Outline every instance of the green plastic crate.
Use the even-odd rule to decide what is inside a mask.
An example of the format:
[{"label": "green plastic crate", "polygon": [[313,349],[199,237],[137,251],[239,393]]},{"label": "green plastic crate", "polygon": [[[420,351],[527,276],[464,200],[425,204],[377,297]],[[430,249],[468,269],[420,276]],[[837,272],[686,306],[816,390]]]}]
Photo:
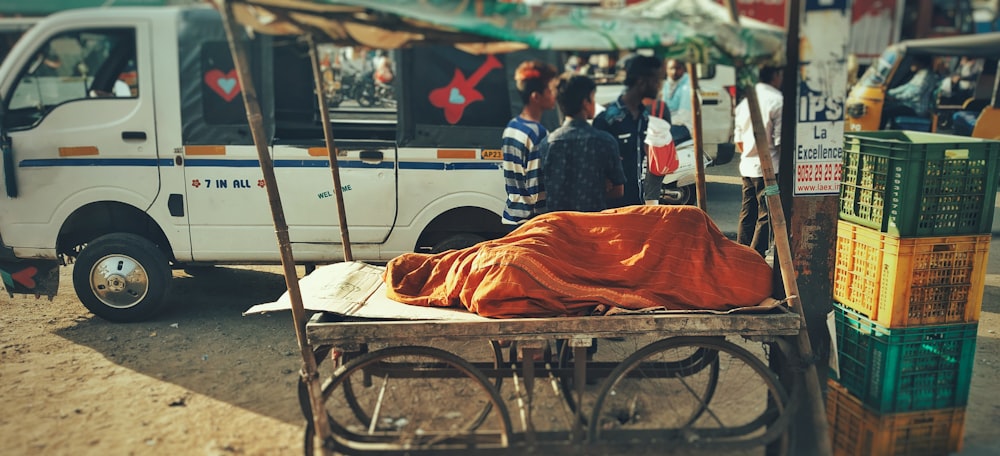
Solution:
[{"label": "green plastic crate", "polygon": [[1000,164],[1000,142],[967,137],[906,131],[878,131],[846,133],[840,192],[839,218],[895,236],[909,237],[991,233]]},{"label": "green plastic crate", "polygon": [[978,323],[957,324],[889,329],[836,302],[834,307],[839,375],[838,381],[867,406],[880,413],[891,413],[966,406],[968,399],[975,351]]}]

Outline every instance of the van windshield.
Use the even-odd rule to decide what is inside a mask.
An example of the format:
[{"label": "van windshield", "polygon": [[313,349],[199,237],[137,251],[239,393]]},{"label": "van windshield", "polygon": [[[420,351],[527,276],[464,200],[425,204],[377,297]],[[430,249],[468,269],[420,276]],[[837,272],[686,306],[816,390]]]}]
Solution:
[{"label": "van windshield", "polygon": [[883,52],[883,53],[877,61],[866,70],[859,82],[862,86],[869,87],[881,87],[885,84],[894,64],[899,58],[899,51],[896,47],[892,47]]}]

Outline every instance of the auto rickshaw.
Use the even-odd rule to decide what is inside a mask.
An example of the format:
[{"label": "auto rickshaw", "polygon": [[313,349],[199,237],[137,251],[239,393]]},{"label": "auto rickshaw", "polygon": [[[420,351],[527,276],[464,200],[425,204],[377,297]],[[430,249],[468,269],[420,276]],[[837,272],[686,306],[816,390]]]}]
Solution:
[{"label": "auto rickshaw", "polygon": [[[887,48],[874,64],[870,66],[849,92],[845,105],[846,131],[871,131],[883,129],[887,127],[930,132],[951,132],[950,121],[953,114],[959,111],[973,111],[978,113],[971,136],[993,139],[1000,136],[1000,109],[997,102],[996,89],[998,76],[997,63],[1000,56],[1000,33],[982,34],[902,41]],[[894,119],[882,118],[888,90],[906,83],[912,77],[911,64],[917,58],[929,58],[947,67],[948,62],[957,61],[960,56],[985,60],[983,70],[975,82],[972,96],[957,102],[940,102],[935,91],[931,112],[924,116],[899,116]],[[935,65],[934,70],[940,69],[940,65]]]}]

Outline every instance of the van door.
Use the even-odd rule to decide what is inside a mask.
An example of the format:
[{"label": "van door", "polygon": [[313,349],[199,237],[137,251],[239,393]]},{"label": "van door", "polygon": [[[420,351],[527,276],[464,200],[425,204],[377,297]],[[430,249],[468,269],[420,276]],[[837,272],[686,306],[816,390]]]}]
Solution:
[{"label": "van door", "polygon": [[[217,149],[187,146],[186,171],[192,244],[195,261],[224,261],[279,260],[273,222],[261,172],[252,146],[225,146]],[[335,192],[325,146],[312,147],[278,145],[273,147],[273,162],[284,214],[296,260],[305,261],[341,258],[343,254]],[[380,141],[346,144],[338,143],[341,179],[352,244],[378,244],[384,242],[393,226],[396,213],[395,143]],[[214,157],[197,156],[201,150],[218,155]]]},{"label": "van door", "polygon": [[[225,37],[212,35],[212,30],[193,28],[184,33],[198,34],[197,39],[181,36],[181,87],[186,96],[182,112],[184,135],[182,164],[193,260],[203,262],[276,262],[280,260],[269,201],[253,140],[249,133],[240,87]],[[267,133],[274,143],[269,147],[296,261],[315,261],[341,258],[343,253],[337,209],[327,151],[319,139],[283,139]],[[377,246],[386,240],[395,220],[396,150],[393,141],[364,141],[349,143],[338,141],[340,167],[352,243],[370,244],[375,253],[358,252],[358,258],[377,258]],[[271,42],[259,38],[250,42],[250,64],[266,128],[275,129],[277,104],[274,99],[277,84],[284,84],[282,95],[290,95],[289,88],[303,88],[307,95],[300,97],[304,109],[314,115],[311,71],[304,74],[298,66],[274,56],[275,65],[271,64]]]},{"label": "van door", "polygon": [[[385,241],[394,225],[397,213],[397,156],[395,143],[391,141],[344,141],[336,141],[341,183],[351,242],[359,244],[381,244]],[[341,243],[337,203],[326,147],[306,148],[275,146],[275,160],[276,176],[283,190],[284,208],[293,242],[324,244]],[[339,244],[335,253],[341,254]],[[305,247],[295,246],[300,251]]]},{"label": "van door", "polygon": [[151,55],[137,50],[150,49],[151,25],[145,21],[126,26],[103,27],[55,28],[38,41],[39,45],[31,54],[18,54],[9,74],[17,79],[3,81],[4,127],[10,137],[13,162],[8,179],[15,183],[17,196],[0,203],[0,217],[4,222],[4,240],[8,245],[20,248],[53,249],[63,222],[74,211],[93,202],[111,201],[146,211],[157,196],[159,185],[154,108]]}]

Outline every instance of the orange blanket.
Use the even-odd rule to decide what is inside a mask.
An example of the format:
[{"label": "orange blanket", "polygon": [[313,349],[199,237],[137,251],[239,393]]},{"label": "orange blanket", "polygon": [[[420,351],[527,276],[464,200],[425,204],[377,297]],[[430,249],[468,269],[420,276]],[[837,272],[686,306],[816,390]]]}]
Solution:
[{"label": "orange blanket", "polygon": [[756,305],[771,295],[771,267],[753,250],[727,239],[703,210],[688,206],[633,206],[597,213],[555,212],[536,217],[503,238],[484,242],[468,248],[436,254],[404,254],[390,261],[385,272],[388,298],[413,305],[451,307],[463,306],[480,315],[497,318],[584,315],[598,304],[633,309],[663,306],[669,309],[702,309],[725,310]]}]

